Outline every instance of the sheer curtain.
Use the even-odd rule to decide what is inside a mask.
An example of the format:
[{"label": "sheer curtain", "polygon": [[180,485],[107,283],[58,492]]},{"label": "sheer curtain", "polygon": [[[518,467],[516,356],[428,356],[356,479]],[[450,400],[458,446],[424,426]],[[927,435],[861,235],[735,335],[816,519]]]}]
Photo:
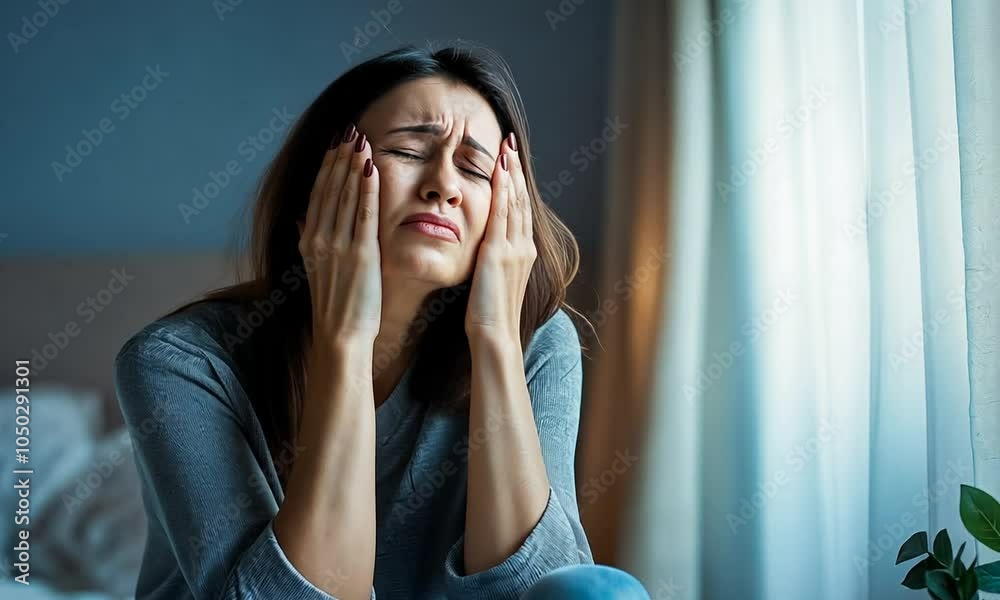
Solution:
[{"label": "sheer curtain", "polygon": [[[633,137],[632,147],[667,146],[669,229],[662,234],[672,259],[659,313],[645,436],[625,514],[622,564],[644,581],[655,598],[917,598],[899,584],[910,565],[893,565],[898,548],[913,531],[949,529],[955,547],[968,540],[958,515],[959,484],[974,484],[1000,497],[1000,120],[997,103],[1000,7],[992,1],[898,0],[843,2],[756,0],[678,2],[672,13],[657,2],[620,3],[620,22],[641,22],[674,40],[663,88],[672,89],[670,138],[655,141],[656,129]],[[661,100],[648,82],[615,95],[618,106],[634,107]],[[617,61],[630,61],[650,49],[648,36],[620,34]],[[656,177],[632,161],[613,161],[612,181]],[[619,241],[629,228],[643,229],[637,222],[617,221]],[[980,561],[995,560],[979,545]]]}]

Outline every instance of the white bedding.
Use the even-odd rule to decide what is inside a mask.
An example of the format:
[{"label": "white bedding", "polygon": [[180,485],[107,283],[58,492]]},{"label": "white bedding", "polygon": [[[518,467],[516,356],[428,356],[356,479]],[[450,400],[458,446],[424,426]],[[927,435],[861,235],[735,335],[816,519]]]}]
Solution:
[{"label": "white bedding", "polygon": [[[54,385],[36,385],[30,390],[30,463],[15,468],[31,467],[33,471],[30,494],[30,587],[14,581],[13,550],[19,526],[12,520],[17,500],[13,493],[14,463],[12,452],[0,452],[0,462],[11,484],[0,489],[0,498],[4,515],[0,520],[2,570],[0,574],[0,599],[73,599],[102,600],[131,598],[140,565],[146,532],[146,519],[129,439],[123,428],[103,436],[99,433],[101,400],[95,392]],[[0,414],[0,430],[13,432],[14,410],[2,410]],[[3,406],[14,407],[13,390],[9,390]]]},{"label": "white bedding", "polygon": [[117,596],[94,592],[62,592],[44,582],[34,583],[28,586],[9,580],[0,584],[0,600],[126,600],[132,600],[134,596]]}]

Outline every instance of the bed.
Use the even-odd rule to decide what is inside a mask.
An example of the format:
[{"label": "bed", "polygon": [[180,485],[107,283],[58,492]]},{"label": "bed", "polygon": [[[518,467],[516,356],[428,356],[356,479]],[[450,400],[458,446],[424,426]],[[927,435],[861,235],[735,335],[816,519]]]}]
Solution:
[{"label": "bed", "polygon": [[[0,599],[40,600],[59,599],[104,600],[132,598],[141,562],[147,523],[129,438],[119,412],[113,384],[113,358],[126,339],[156,317],[201,292],[231,282],[232,269],[222,255],[150,256],[131,255],[84,258],[6,258],[0,261],[0,275],[14,292],[0,296],[0,306],[5,322],[0,350],[7,378],[0,387],[5,400],[0,416],[0,430],[13,434],[15,423],[15,360],[34,359],[30,381],[30,468],[30,523],[26,528],[13,522],[18,500],[15,489],[16,465],[12,436],[0,458],[7,482],[0,490],[3,515],[0,519]],[[14,548],[21,528],[29,530],[30,587],[16,581]],[[98,312],[87,303],[115,277],[125,281]],[[68,328],[76,335],[60,336]]]}]

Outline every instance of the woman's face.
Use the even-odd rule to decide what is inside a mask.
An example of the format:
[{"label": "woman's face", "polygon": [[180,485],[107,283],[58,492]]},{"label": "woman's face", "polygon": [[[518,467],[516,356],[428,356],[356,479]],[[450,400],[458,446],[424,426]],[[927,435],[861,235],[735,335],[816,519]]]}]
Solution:
[{"label": "woman's face", "polygon": [[[503,136],[492,109],[478,93],[464,85],[438,77],[428,77],[402,84],[379,99],[368,108],[357,125],[360,132],[366,134],[372,147],[373,161],[378,169],[380,186],[379,237],[383,278],[410,278],[427,282],[434,289],[456,285],[466,280],[474,270],[479,245],[484,234],[491,206],[491,180]],[[459,230],[457,239],[445,239],[428,234],[426,226],[403,223],[417,213],[431,213],[451,220]]]}]

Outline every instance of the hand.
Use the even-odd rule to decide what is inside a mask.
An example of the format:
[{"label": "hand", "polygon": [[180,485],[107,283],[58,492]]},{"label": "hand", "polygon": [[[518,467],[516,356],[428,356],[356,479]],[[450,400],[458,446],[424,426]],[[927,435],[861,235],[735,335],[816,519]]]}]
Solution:
[{"label": "hand", "polygon": [[379,218],[379,176],[371,158],[371,143],[351,125],[346,133],[334,140],[326,153],[311,192],[305,222],[299,221],[300,239],[298,246],[307,273],[312,306],[312,340],[314,345],[318,343],[330,344],[342,342],[373,344],[380,327],[381,315],[381,281],[380,250],[377,237]]},{"label": "hand", "polygon": [[511,133],[502,145],[493,173],[491,209],[483,239],[479,248],[465,319],[465,330],[470,339],[482,335],[495,336],[520,341],[520,318],[526,287],[537,253],[533,239],[532,206],[514,137]]}]

